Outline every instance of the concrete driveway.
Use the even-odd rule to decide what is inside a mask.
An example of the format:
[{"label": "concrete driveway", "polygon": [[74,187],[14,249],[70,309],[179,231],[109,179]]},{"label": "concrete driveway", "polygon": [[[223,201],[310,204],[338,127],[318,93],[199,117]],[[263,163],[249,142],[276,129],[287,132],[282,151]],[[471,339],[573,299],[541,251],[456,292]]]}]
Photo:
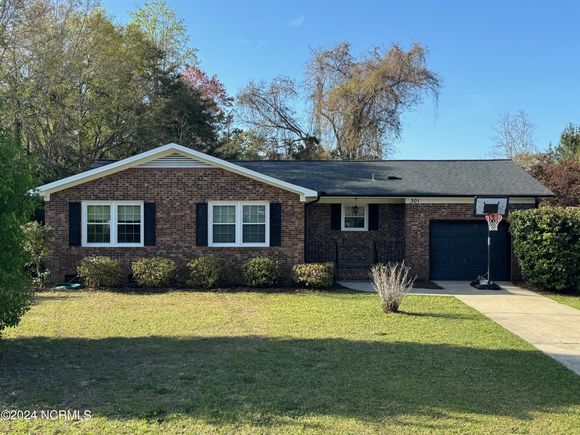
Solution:
[{"label": "concrete driveway", "polygon": [[[415,294],[447,296],[454,296],[536,347],[541,351],[553,358],[580,375],[580,310],[559,303],[531,291],[520,288],[510,283],[500,283],[502,290],[497,291],[479,290],[472,288],[469,283],[453,281],[437,282],[444,290],[418,289],[412,289],[410,293]],[[355,290],[366,291],[373,291],[370,282],[340,282],[344,286]]]}]

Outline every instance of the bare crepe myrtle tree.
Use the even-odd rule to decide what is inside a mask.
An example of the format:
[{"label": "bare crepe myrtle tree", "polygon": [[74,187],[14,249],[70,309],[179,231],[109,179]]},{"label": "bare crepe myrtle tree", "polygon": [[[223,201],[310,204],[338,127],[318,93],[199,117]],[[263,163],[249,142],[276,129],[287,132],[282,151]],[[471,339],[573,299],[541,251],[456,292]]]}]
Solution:
[{"label": "bare crepe myrtle tree", "polygon": [[385,313],[394,312],[398,312],[401,302],[408,291],[413,285],[415,278],[411,276],[411,270],[403,263],[376,264],[371,269],[370,276],[373,287],[379,296],[382,309]]},{"label": "bare crepe myrtle tree", "polygon": [[287,77],[280,76],[275,78],[269,83],[250,81],[237,97],[238,108],[237,113],[241,120],[256,129],[260,135],[272,138],[277,149],[271,150],[268,154],[276,156],[302,159],[313,158],[319,158],[322,151],[319,140],[311,134],[303,121],[303,117],[298,114],[295,108],[300,97],[297,82]]},{"label": "bare crepe myrtle tree", "polygon": [[402,114],[421,103],[426,95],[431,95],[437,100],[441,83],[439,77],[426,66],[426,48],[416,43],[407,52],[394,43],[389,49],[376,48],[360,57],[353,55],[349,42],[343,42],[328,50],[315,50],[307,68],[313,121],[316,133],[321,137],[323,143],[331,143],[336,157],[344,160],[367,159],[379,159],[388,155],[392,150],[392,141],[400,137],[402,128],[401,121]]},{"label": "bare crepe myrtle tree", "polygon": [[375,49],[362,56],[354,56],[349,43],[343,42],[330,49],[315,50],[306,66],[304,86],[299,86],[294,80],[280,76],[269,82],[251,82],[238,94],[237,101],[240,118],[250,126],[277,138],[282,147],[288,148],[287,158],[332,158],[348,160],[361,159],[377,159],[388,155],[392,148],[392,141],[401,135],[401,114],[421,103],[425,95],[431,95],[437,100],[441,83],[439,77],[426,66],[426,49],[418,43],[406,51],[395,45],[387,49]]},{"label": "bare crepe myrtle tree", "polygon": [[528,155],[536,153],[537,149],[535,143],[535,132],[537,128],[525,111],[521,110],[515,113],[505,112],[499,116],[496,124],[493,128],[494,132],[492,138],[493,143],[490,155],[497,158],[513,158],[519,155]]}]

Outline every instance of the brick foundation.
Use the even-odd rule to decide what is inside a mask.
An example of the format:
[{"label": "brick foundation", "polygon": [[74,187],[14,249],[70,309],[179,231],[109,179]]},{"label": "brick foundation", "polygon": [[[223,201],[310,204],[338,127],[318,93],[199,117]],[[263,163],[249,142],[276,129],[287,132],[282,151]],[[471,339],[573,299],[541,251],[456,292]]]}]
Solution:
[{"label": "brick foundation", "polygon": [[[277,258],[281,266],[284,282],[288,282],[292,265],[304,262],[304,203],[301,203],[298,195],[219,168],[183,168],[177,169],[147,168],[131,168],[53,194],[45,206],[46,223],[54,227],[55,233],[47,263],[54,281],[62,281],[65,275],[76,273],[76,266],[83,257],[94,255],[104,255],[117,258],[128,275],[132,260],[140,257],[163,256],[174,259],[181,268],[189,261],[201,255],[213,254],[221,256],[229,265],[230,282],[240,282],[239,268],[242,263],[255,256],[266,255]],[[136,200],[156,203],[156,245],[137,248],[111,247],[90,247],[68,246],[68,203],[84,200]],[[280,247],[254,248],[247,247],[225,248],[197,247],[195,241],[195,203],[214,200],[230,200],[234,201],[257,200],[282,203],[282,242]]]}]

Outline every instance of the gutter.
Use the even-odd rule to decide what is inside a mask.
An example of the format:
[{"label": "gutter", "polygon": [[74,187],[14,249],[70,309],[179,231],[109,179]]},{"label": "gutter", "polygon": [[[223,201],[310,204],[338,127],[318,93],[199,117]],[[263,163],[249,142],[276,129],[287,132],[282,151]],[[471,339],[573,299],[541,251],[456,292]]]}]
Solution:
[{"label": "gutter", "polygon": [[[438,197],[468,198],[471,198],[477,195],[471,194],[451,194],[439,193],[435,194],[413,193],[391,194],[354,194],[346,193],[328,194],[324,193],[323,196],[331,197],[358,198],[372,197],[373,198],[396,198],[419,197],[429,198]],[[546,198],[554,197],[553,192],[551,195],[545,194],[540,195],[536,194],[507,194],[477,194],[480,196],[499,196],[520,197],[533,198],[537,197]]]}]

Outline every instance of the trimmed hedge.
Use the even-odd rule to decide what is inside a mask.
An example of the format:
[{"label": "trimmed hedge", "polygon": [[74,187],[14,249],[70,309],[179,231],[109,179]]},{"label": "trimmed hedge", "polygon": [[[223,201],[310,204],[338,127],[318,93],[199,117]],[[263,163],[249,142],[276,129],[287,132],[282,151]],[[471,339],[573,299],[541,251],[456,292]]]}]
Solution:
[{"label": "trimmed hedge", "polygon": [[132,263],[132,270],[135,281],[139,286],[156,288],[163,287],[168,287],[175,280],[177,272],[177,267],[175,262],[169,258],[159,257],[153,257],[151,258],[142,258]]},{"label": "trimmed hedge", "polygon": [[189,286],[196,288],[209,289],[217,287],[224,282],[225,272],[224,261],[219,257],[209,255],[211,256],[201,256],[189,262],[186,266],[187,271],[186,284]]},{"label": "trimmed hedge", "polygon": [[334,279],[334,263],[308,263],[306,264],[297,264],[293,266],[292,275],[293,281],[298,284],[308,288],[328,288],[332,286]]},{"label": "trimmed hedge", "polygon": [[265,288],[274,286],[277,282],[279,277],[279,270],[278,263],[271,258],[263,256],[253,258],[248,261],[242,266],[243,278],[246,285],[252,287],[260,287]]},{"label": "trimmed hedge", "polygon": [[560,291],[580,291],[580,208],[570,207],[545,207],[534,209],[514,212],[510,214],[510,229],[515,253],[518,259],[523,277],[530,285],[545,289]]},{"label": "trimmed hedge", "polygon": [[91,256],[81,259],[77,268],[77,273],[87,287],[114,287],[120,285],[122,278],[122,272],[119,262],[115,259],[104,256]]}]

